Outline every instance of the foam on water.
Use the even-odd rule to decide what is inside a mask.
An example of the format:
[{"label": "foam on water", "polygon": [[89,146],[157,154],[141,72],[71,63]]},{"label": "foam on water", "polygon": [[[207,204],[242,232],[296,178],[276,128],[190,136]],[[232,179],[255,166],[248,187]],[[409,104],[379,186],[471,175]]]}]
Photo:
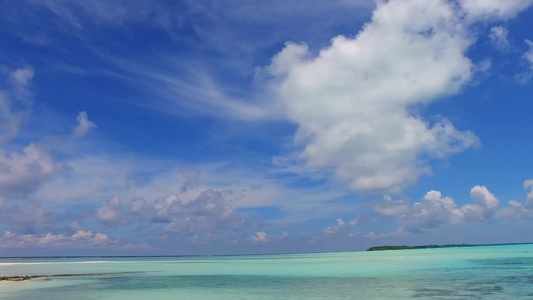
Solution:
[{"label": "foam on water", "polygon": [[21,260],[14,261],[4,260],[0,265],[0,275],[35,275],[77,273],[109,273],[102,275],[90,276],[39,278],[26,282],[0,285],[0,299],[7,299],[183,299],[391,299],[462,299],[466,298],[483,299],[530,299],[533,295],[533,245],[509,245],[501,246],[368,252],[284,255],[214,257],[162,257],[86,259],[58,259],[45,263]]}]

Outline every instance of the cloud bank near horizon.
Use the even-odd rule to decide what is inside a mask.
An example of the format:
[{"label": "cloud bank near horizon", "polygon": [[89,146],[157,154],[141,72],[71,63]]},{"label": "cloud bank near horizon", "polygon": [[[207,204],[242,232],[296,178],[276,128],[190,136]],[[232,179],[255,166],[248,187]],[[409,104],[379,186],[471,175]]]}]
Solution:
[{"label": "cloud bank near horizon", "polygon": [[[47,88],[33,89],[35,83],[48,82],[44,65],[25,64],[18,68],[0,67],[4,87],[0,94],[0,245],[5,249],[64,249],[126,253],[130,251],[153,253],[171,252],[298,251],[349,249],[382,241],[414,241],[477,226],[533,221],[533,179],[522,183],[527,191],[524,202],[501,196],[501,189],[479,181],[470,191],[471,201],[440,188],[430,187],[410,198],[409,194],[422,179],[431,177],[437,163],[446,164],[450,158],[479,147],[484,141],[478,131],[457,122],[458,116],[427,112],[428,107],[450,101],[467,101],[460,95],[489,77],[495,63],[489,55],[472,55],[474,48],[487,45],[498,55],[515,55],[524,68],[515,68],[512,79],[527,87],[533,74],[533,46],[528,38],[518,49],[508,22],[533,5],[533,1],[473,0],[380,0],[358,33],[335,35],[328,44],[300,40],[268,42],[262,60],[243,55],[243,65],[235,66],[235,73],[224,73],[230,66],[196,69],[184,59],[159,54],[142,61],[127,53],[119,59],[83,38],[96,25],[122,32],[135,30],[131,25],[155,21],[153,30],[171,35],[176,25],[157,0],[148,16],[125,9],[117,17],[109,10],[65,0],[57,3],[45,1],[37,5],[53,15],[64,28],[47,42],[31,40],[20,30],[21,39],[34,47],[49,47],[68,34],[91,46],[105,68],[74,73],[95,86],[101,79],[102,94],[110,93],[108,100],[116,96],[114,85],[134,91],[146,96],[106,106],[97,101],[60,103],[61,108],[53,112],[54,102],[39,95]],[[162,123],[156,128],[138,121],[140,114],[120,119],[140,107],[143,114]],[[218,49],[214,57],[229,65],[235,62],[226,56],[230,49]],[[142,130],[158,136],[160,140],[141,138]],[[123,7],[123,1],[112,1],[101,7]],[[232,76],[245,83],[223,86]],[[241,44],[243,53],[252,53],[258,49]],[[62,71],[72,75],[76,69],[61,64]],[[251,63],[271,59],[262,69]],[[116,105],[118,114],[105,110]],[[212,45],[224,45],[223,36]],[[54,89],[68,88],[61,82]],[[247,19],[240,13],[235,19]],[[218,147],[227,149],[223,156]],[[72,15],[73,7],[81,9]]]}]

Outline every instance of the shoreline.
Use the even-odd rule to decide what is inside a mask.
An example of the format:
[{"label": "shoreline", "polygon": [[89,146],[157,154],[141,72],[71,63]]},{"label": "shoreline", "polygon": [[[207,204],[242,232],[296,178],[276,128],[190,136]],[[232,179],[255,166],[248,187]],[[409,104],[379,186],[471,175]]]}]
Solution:
[{"label": "shoreline", "polygon": [[[0,263],[4,260],[46,260],[69,259],[81,259],[88,258],[92,259],[97,258],[107,259],[112,258],[185,258],[210,258],[223,257],[246,256],[264,256],[287,255],[318,254],[342,253],[361,252],[365,252],[369,251],[368,249],[379,247],[392,247],[388,245],[386,246],[375,246],[365,249],[347,251],[305,252],[286,252],[264,253],[249,253],[219,254],[168,254],[140,255],[76,255],[68,256],[70,255],[44,256],[23,256],[19,257],[15,256],[10,256],[0,257]],[[497,246],[526,245],[533,245],[533,242],[518,242],[516,243],[501,243],[479,244],[448,244],[451,245],[465,245],[469,247]],[[419,246],[399,246],[402,247],[421,247]],[[45,262],[39,262],[40,264]]]},{"label": "shoreline", "polygon": [[38,276],[0,276],[0,282],[17,282],[26,281],[35,278],[39,278],[40,276],[36,275]]},{"label": "shoreline", "polygon": [[22,275],[4,276],[0,276],[0,283],[5,282],[21,282],[39,278],[47,278],[52,279],[50,278],[71,277],[81,277],[96,276],[115,275],[134,274],[139,272],[118,272],[113,273],[71,273],[63,274],[41,275]]}]

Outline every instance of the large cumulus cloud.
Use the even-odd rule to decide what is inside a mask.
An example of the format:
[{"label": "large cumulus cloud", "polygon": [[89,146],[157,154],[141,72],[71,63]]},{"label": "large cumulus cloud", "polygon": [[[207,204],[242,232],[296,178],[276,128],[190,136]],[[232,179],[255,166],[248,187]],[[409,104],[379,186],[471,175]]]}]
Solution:
[{"label": "large cumulus cloud", "polygon": [[462,10],[444,0],[394,0],[386,2],[379,2],[371,21],[354,37],[338,36],[333,38],[330,46],[323,49],[315,57],[305,44],[290,43],[274,58],[268,69],[273,78],[272,88],[288,118],[300,126],[294,140],[303,147],[301,155],[310,167],[332,169],[337,177],[348,181],[351,188],[358,191],[384,190],[399,191],[415,182],[422,174],[430,172],[428,160],[443,158],[455,153],[461,152],[479,143],[473,132],[457,130],[452,123],[444,118],[430,122],[417,115],[414,108],[418,105],[426,104],[444,96],[458,93],[472,79],[474,63],[465,54],[474,41],[462,17]]},{"label": "large cumulus cloud", "polygon": [[497,212],[500,202],[497,197],[493,194],[484,186],[473,186],[470,192],[470,196],[475,202],[459,206],[453,198],[443,196],[441,192],[434,190],[428,191],[421,201],[410,205],[404,200],[395,201],[389,198],[386,199],[375,207],[376,212],[383,215],[392,216],[396,216],[405,229],[410,232],[419,232],[435,230],[440,230],[451,226],[455,226],[471,222],[482,222],[492,220]]}]

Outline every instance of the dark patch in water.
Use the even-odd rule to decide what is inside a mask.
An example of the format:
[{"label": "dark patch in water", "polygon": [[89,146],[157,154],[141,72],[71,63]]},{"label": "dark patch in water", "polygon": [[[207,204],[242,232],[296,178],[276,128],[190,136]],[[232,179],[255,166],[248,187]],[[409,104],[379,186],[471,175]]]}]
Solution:
[{"label": "dark patch in water", "polygon": [[509,265],[520,265],[525,267],[530,266],[528,267],[533,267],[533,257],[514,257],[510,258],[505,258],[483,259],[474,259],[469,261],[475,264],[490,266],[505,266],[507,269]]}]

